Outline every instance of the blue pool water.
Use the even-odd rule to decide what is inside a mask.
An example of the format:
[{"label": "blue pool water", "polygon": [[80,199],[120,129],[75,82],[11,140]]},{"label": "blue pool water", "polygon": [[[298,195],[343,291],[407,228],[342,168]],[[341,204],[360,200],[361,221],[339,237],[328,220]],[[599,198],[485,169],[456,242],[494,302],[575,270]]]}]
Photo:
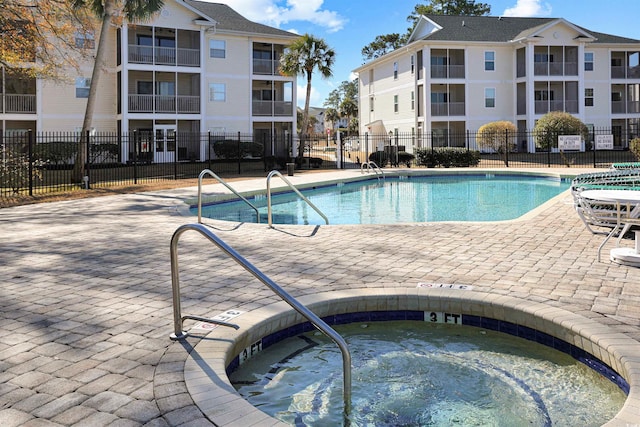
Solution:
[{"label": "blue pool water", "polygon": [[[382,224],[451,221],[498,221],[518,218],[569,188],[570,180],[544,177],[479,174],[474,175],[421,176],[411,177],[391,177],[318,187],[301,192],[328,217],[330,224]],[[293,192],[272,195],[272,206],[273,224],[325,224],[323,218]],[[256,222],[256,212],[243,201],[233,201],[203,206],[202,217],[241,222]],[[248,199],[260,210],[261,223],[267,223],[267,202],[265,194]],[[197,214],[197,207],[191,207],[192,214]]]}]

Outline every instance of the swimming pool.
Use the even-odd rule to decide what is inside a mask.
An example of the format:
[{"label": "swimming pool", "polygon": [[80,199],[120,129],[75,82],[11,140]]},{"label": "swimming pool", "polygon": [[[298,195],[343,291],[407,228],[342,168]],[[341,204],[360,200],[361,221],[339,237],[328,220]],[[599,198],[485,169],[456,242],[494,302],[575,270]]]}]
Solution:
[{"label": "swimming pool", "polygon": [[[395,176],[382,179],[371,179],[314,187],[301,192],[327,216],[330,224],[381,224],[448,221],[500,221],[518,218],[569,188],[570,180],[551,177],[524,175],[470,174],[466,175]],[[322,218],[293,192],[272,195],[273,222],[277,224],[326,224]],[[242,201],[229,201],[203,206],[202,217],[239,222],[256,222],[255,211]],[[261,194],[248,199],[259,209],[262,224],[267,222],[266,196]],[[197,207],[191,207],[191,214],[197,214]]]}]

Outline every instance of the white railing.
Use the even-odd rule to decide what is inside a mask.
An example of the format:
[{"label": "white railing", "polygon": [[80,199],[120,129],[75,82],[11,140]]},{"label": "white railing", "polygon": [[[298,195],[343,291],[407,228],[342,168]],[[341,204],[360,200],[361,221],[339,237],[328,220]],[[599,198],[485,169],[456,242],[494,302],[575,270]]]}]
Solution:
[{"label": "white railing", "polygon": [[152,95],[130,94],[128,97],[128,102],[129,112],[136,113],[152,113],[156,112],[161,113],[200,113],[200,96],[192,96],[182,95],[178,96],[168,95]]},{"label": "white railing", "polygon": [[200,50],[188,48],[177,48],[158,47],[139,45],[129,45],[128,59],[130,63],[166,65],[191,66],[196,67],[200,66]]},{"label": "white railing", "polygon": [[36,95],[24,94],[5,94],[4,97],[4,107],[6,113],[36,113]]}]

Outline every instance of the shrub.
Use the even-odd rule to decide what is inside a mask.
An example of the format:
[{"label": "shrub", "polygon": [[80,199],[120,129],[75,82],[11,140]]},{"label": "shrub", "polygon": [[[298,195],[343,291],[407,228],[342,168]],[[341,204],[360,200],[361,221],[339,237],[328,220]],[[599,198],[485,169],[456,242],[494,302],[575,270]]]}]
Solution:
[{"label": "shrub", "polygon": [[480,159],[480,153],[477,151],[468,150],[463,148],[418,148],[416,151],[417,161],[418,165],[430,167],[442,166],[443,167],[461,167],[478,166]]},{"label": "shrub", "polygon": [[632,153],[636,158],[636,159],[640,161],[640,137],[636,137],[630,141],[629,148]]},{"label": "shrub", "polygon": [[388,155],[386,152],[382,151],[376,151],[378,152],[374,152],[369,155],[369,161],[372,161],[376,163],[379,167],[385,167],[388,161]]},{"label": "shrub", "polygon": [[566,112],[554,111],[546,114],[537,121],[534,130],[534,134],[537,146],[545,150],[549,150],[554,147],[557,147],[557,135],[574,135],[578,134],[582,136],[583,140],[587,140],[589,132],[587,126],[579,119]]},{"label": "shrub", "polygon": [[416,156],[412,154],[404,151],[400,151],[397,153],[398,159],[398,163],[402,163],[406,164],[407,167],[410,167]]},{"label": "shrub", "polygon": [[478,145],[482,148],[489,149],[499,154],[506,166],[508,166],[507,153],[514,150],[516,147],[516,137],[517,129],[515,125],[508,121],[498,121],[494,122],[488,123],[479,128],[477,135],[477,139]]},{"label": "shrub", "polygon": [[262,144],[251,141],[222,140],[212,142],[215,155],[220,158],[225,159],[235,159],[249,157],[259,158],[263,156],[263,151],[264,149]]}]

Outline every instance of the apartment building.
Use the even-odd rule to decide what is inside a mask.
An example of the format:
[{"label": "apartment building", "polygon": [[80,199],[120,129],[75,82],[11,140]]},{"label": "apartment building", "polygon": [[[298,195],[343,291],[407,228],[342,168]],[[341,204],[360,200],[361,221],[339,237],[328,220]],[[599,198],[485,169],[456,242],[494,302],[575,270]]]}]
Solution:
[{"label": "apartment building", "polygon": [[[421,17],[406,46],[389,53],[356,69],[359,79],[360,113],[360,133],[412,133],[416,135],[416,146],[463,146],[460,136],[487,123],[500,120],[512,121],[522,131],[533,129],[538,118],[550,111],[565,111],[579,118],[590,127],[611,129],[616,148],[624,148],[630,138],[639,135],[640,117],[640,41],[591,31],[560,18],[534,18],[430,15]],[[520,142],[518,150],[535,152],[535,140],[529,138]]]},{"label": "apartment building", "polygon": [[[110,132],[126,135],[137,134],[140,154],[145,153],[157,162],[205,158],[206,142],[197,141],[176,146],[176,139],[179,134],[232,133],[254,134],[254,138],[272,141],[293,134],[296,128],[296,78],[283,76],[279,72],[279,59],[288,44],[299,35],[250,21],[226,5],[192,0],[167,0],[161,12],[148,22],[128,23],[113,29],[107,36],[109,45],[109,63],[100,80],[99,95],[92,125],[96,132]],[[17,78],[2,69],[0,124],[2,132],[17,132],[29,129],[40,132],[73,132],[81,129],[91,78],[92,64],[86,64],[78,74],[68,76],[67,82]],[[78,34],[76,44],[87,49],[95,49],[94,36]],[[132,154],[124,152],[123,161]]]}]

